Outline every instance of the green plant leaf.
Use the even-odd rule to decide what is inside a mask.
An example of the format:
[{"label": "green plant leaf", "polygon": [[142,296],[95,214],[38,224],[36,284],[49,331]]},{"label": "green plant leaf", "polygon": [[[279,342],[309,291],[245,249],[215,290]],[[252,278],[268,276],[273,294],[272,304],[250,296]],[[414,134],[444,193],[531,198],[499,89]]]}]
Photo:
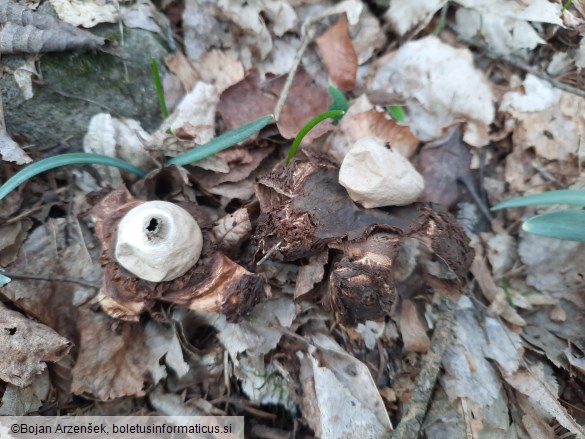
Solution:
[{"label": "green plant leaf", "polygon": [[581,210],[562,210],[545,213],[531,218],[523,223],[522,228],[527,232],[556,239],[585,242],[585,211]]},{"label": "green plant leaf", "polygon": [[11,278],[8,277],[0,273],[0,287],[4,286],[5,285],[11,281]]},{"label": "green plant leaf", "polygon": [[34,162],[22,169],[4,183],[0,188],[0,201],[4,198],[17,187],[31,178],[39,174],[49,170],[64,166],[89,164],[94,165],[103,165],[116,167],[134,174],[140,177],[144,177],[146,172],[122,160],[104,155],[87,153],[67,153]]},{"label": "green plant leaf", "polygon": [[402,106],[387,106],[386,109],[388,113],[392,118],[398,122],[402,122],[405,118],[405,114],[404,110]]},{"label": "green plant leaf", "polygon": [[159,106],[160,104],[162,114],[165,119],[169,117],[169,113],[167,108],[165,99],[164,92],[160,78],[157,60],[153,56],[151,62],[153,79],[155,84],[156,91],[159,101]]},{"label": "green plant leaf", "polygon": [[295,138],[292,144],[287,157],[286,162],[287,166],[296,153],[300,144],[305,136],[309,133],[308,132],[321,122],[329,118],[340,118],[346,113],[341,110],[332,110],[320,114],[314,117],[304,126],[301,129]]},{"label": "green plant leaf", "polygon": [[562,14],[570,7],[573,2],[573,0],[566,0],[561,10],[561,14]]},{"label": "green plant leaf", "polygon": [[167,161],[166,164],[171,165],[186,165],[203,159],[232,146],[246,139],[266,126],[273,120],[274,115],[270,114],[249,123],[227,132],[213,139],[209,142],[187,151]]},{"label": "green plant leaf", "polygon": [[580,206],[585,206],[585,190],[569,189],[561,190],[545,192],[538,194],[528,195],[507,200],[492,207],[491,210],[496,210],[514,207],[521,207],[537,205],[547,205],[562,204]]},{"label": "green plant leaf", "polygon": [[[328,87],[328,91],[332,98],[332,102],[328,109],[329,111],[336,110],[340,110],[344,112],[344,113],[348,111],[349,106],[348,102],[345,96],[341,90],[335,87],[330,85]],[[335,126],[341,120],[342,116],[340,116],[332,119]]]}]

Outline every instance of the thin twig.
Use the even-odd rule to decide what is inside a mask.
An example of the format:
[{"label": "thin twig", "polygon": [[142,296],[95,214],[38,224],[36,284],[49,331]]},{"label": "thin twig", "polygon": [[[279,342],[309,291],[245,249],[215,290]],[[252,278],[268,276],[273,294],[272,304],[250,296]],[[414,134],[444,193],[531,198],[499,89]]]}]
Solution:
[{"label": "thin twig", "polygon": [[488,208],[484,202],[478,194],[474,187],[467,178],[461,177],[457,177],[456,182],[464,186],[467,191],[471,196],[483,215],[490,223],[493,219],[490,212]]},{"label": "thin twig", "polygon": [[256,265],[260,265],[263,263],[279,248],[283,241],[281,240],[272,247],[257,263]]},{"label": "thin twig", "polygon": [[424,357],[419,375],[410,400],[405,409],[404,414],[396,429],[391,435],[391,439],[409,439],[418,437],[439,373],[444,353],[453,340],[452,328],[456,304],[451,298],[442,297],[436,302],[439,316],[432,338],[430,350]]},{"label": "thin twig", "polygon": [[[458,34],[458,39],[471,46],[474,46],[481,50],[485,56],[495,61],[501,61],[535,76],[550,83],[553,87],[581,97],[585,97],[585,90],[578,88],[572,86],[559,81],[551,77],[547,74],[535,68],[520,60],[508,56],[495,53],[486,45],[479,41],[465,38]],[[450,24],[449,28],[454,31],[457,32]]]},{"label": "thin twig", "polygon": [[297,51],[293,63],[293,65],[288,75],[274,110],[275,120],[278,122],[280,114],[290,91],[296,72],[301,61],[303,55],[314,36],[314,32],[308,32],[302,36],[301,45]]}]

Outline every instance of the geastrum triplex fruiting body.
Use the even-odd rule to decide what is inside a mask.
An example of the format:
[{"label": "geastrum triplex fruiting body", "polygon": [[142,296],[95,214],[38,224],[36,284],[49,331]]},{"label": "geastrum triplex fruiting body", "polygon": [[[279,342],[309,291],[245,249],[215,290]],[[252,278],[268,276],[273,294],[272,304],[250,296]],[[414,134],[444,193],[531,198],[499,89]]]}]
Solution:
[{"label": "geastrum triplex fruiting body", "polygon": [[[462,290],[474,254],[468,244],[469,240],[453,216],[439,207],[420,203],[381,209],[366,209],[355,204],[350,198],[346,189],[338,183],[339,168],[325,157],[315,155],[307,151],[306,158],[297,158],[288,167],[278,166],[269,174],[259,179],[256,190],[262,211],[255,234],[255,243],[260,253],[273,250],[272,258],[287,261],[305,261],[325,251],[329,253],[329,263],[321,290],[323,304],[332,310],[339,321],[349,324],[382,318],[391,313],[397,298],[398,284],[406,279],[416,270],[423,271],[419,276],[436,289],[456,294]],[[414,243],[420,257],[416,260],[408,254]]]},{"label": "geastrum triplex fruiting body", "polygon": [[235,320],[247,314],[264,295],[263,280],[230,259],[218,250],[211,229],[211,222],[203,209],[193,203],[146,202],[135,199],[124,186],[111,192],[99,201],[90,211],[95,223],[95,232],[102,245],[100,261],[104,269],[103,283],[100,291],[102,308],[113,317],[125,320],[136,321],[142,313],[153,308],[157,300],[179,304],[194,310],[219,312],[225,314],[229,320]]}]

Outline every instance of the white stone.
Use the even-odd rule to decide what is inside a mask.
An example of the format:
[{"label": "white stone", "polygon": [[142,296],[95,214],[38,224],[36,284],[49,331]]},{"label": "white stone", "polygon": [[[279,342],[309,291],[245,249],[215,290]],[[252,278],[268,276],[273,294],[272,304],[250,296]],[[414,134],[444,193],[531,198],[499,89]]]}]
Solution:
[{"label": "white stone", "polygon": [[150,201],[142,204],[130,210],[122,219],[118,228],[115,250],[115,258],[120,265],[139,278],[153,282],[170,281],[183,275],[196,263],[200,256],[202,249],[202,233],[195,219],[184,209],[172,203],[163,201]]},{"label": "white stone", "polygon": [[357,141],[346,155],[341,165],[339,176],[339,183],[345,187],[351,199],[367,208],[372,208],[386,206],[400,206],[412,203],[420,196],[424,189],[424,182],[423,178],[406,158],[386,147],[382,140],[372,137],[366,137]]}]

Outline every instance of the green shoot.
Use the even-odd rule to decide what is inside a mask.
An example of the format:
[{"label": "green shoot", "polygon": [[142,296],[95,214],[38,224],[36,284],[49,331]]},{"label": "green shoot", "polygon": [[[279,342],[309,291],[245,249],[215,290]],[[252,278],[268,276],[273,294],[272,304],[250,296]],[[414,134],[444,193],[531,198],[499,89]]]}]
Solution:
[{"label": "green shoot", "polygon": [[585,211],[581,210],[563,210],[545,213],[531,218],[523,223],[522,227],[524,231],[534,234],[557,239],[585,242]]},{"label": "green shoot", "polygon": [[389,106],[385,108],[387,109],[386,110],[391,117],[398,122],[402,122],[405,118],[405,114],[404,110],[402,106]]},{"label": "green shoot", "polygon": [[[0,188],[0,201],[16,188],[31,178],[46,171],[64,166],[75,165],[102,165],[116,167],[134,174],[141,178],[145,177],[147,172],[134,166],[127,162],[113,157],[98,154],[84,153],[67,153],[37,161],[23,168],[3,184]],[[262,117],[254,121],[218,136],[205,144],[185,152],[174,158],[168,160],[166,164],[184,165],[201,160],[236,144],[262,129],[272,121],[274,116],[270,114]]]},{"label": "green shoot", "polygon": [[509,290],[509,283],[507,279],[504,279],[503,281],[503,285],[502,285],[506,299],[509,305],[513,307],[515,306],[513,300],[512,296]]},{"label": "green shoot", "polygon": [[573,0],[567,0],[564,4],[561,10],[561,14],[565,12],[571,5],[573,2]]},{"label": "green shoot", "polygon": [[580,206],[585,206],[585,190],[565,189],[540,193],[511,199],[498,204],[490,209],[493,210],[497,210],[506,208],[532,206],[535,205],[553,205],[560,204]]},{"label": "green shoot", "polygon": [[165,119],[169,117],[169,113],[167,108],[163,89],[159,73],[158,64],[155,58],[153,56],[151,60],[152,72],[153,78],[161,109],[162,114]]},{"label": "green shoot", "polygon": [[[331,85],[328,87],[328,91],[332,98],[332,102],[328,109],[329,111],[336,110],[340,110],[344,112],[347,112],[349,105],[347,100],[344,94],[339,89]],[[341,115],[340,117],[333,118],[333,124],[337,125],[341,119]]]},{"label": "green shoot", "polygon": [[341,110],[331,110],[320,114],[314,117],[304,126],[301,129],[295,138],[292,144],[287,157],[286,162],[287,166],[296,153],[300,144],[305,136],[309,133],[308,132],[321,122],[329,118],[335,119],[336,118],[340,118],[346,113]]},{"label": "green shoot", "polygon": [[167,161],[166,164],[171,165],[186,165],[203,159],[232,146],[246,139],[266,126],[273,120],[274,116],[270,114],[249,123],[239,127],[231,131],[225,133],[211,140],[210,142],[187,151]]},{"label": "green shoot", "polygon": [[73,165],[83,165],[88,164],[112,166],[122,169],[141,177],[145,176],[146,172],[120,159],[98,154],[82,153],[68,153],[40,160],[30,164],[18,172],[4,183],[0,188],[0,201],[4,198],[17,187],[31,178],[39,174],[49,170],[64,166]]}]

